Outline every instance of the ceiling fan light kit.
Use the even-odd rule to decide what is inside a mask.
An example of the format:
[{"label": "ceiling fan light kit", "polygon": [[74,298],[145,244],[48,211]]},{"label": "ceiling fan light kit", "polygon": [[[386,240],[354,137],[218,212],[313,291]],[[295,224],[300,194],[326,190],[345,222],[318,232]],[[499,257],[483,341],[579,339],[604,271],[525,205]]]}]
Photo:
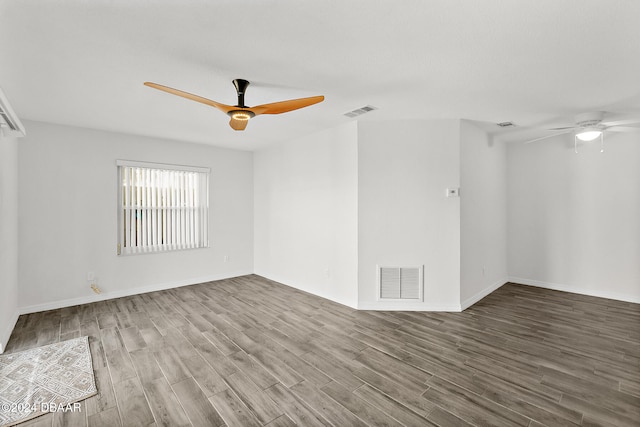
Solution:
[{"label": "ceiling fan light kit", "polygon": [[246,121],[255,116],[256,115],[252,112],[248,110],[233,110],[227,113],[232,119],[237,120]]},{"label": "ceiling fan light kit", "polygon": [[279,114],[303,108],[323,101],[325,96],[315,96],[259,105],[254,107],[249,107],[244,104],[244,96],[250,82],[243,79],[236,79],[232,81],[237,93],[238,104],[234,106],[224,104],[196,95],[176,89],[150,82],[145,82],[144,85],[175,95],[179,96],[214,107],[228,115],[231,119],[229,123],[230,127],[236,131],[243,131],[246,127],[250,119],[261,114]]},{"label": "ceiling fan light kit", "polygon": [[600,151],[601,153],[604,152],[604,134],[602,130],[598,129],[588,129],[588,128],[581,131],[576,131],[574,138],[574,150],[575,154],[578,154],[578,150],[577,148],[578,142],[576,141],[580,140],[584,142],[589,142],[593,141],[599,137],[600,137],[601,146]]},{"label": "ceiling fan light kit", "polygon": [[603,134],[602,130],[594,128],[586,128],[576,133],[576,138],[577,138],[582,141],[588,142],[594,140]]}]

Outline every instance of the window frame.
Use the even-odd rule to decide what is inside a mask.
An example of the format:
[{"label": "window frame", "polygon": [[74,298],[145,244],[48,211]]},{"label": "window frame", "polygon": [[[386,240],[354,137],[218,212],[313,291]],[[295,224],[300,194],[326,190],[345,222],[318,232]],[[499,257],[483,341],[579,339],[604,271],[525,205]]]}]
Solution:
[{"label": "window frame", "polygon": [[[209,235],[210,174],[211,170],[207,167],[203,167],[173,164],[125,160],[116,160],[117,190],[117,256],[125,256],[156,253],[165,253],[196,249],[210,248]],[[123,174],[124,168],[138,168],[165,172],[170,171],[195,173],[205,175],[202,180],[207,188],[201,189],[200,199],[204,199],[200,206],[176,206],[170,205],[159,206],[127,205],[124,200],[124,179]],[[196,216],[195,210],[199,210],[198,220],[202,220],[200,237],[202,241],[191,247],[184,247],[183,243],[178,242],[166,243],[159,245],[125,246],[125,209],[136,209],[137,206],[141,210],[146,209],[146,215],[154,211],[156,215],[163,209],[172,211],[173,216],[177,211],[185,215],[189,209],[194,210],[194,217]],[[182,227],[182,222],[178,226]]]}]

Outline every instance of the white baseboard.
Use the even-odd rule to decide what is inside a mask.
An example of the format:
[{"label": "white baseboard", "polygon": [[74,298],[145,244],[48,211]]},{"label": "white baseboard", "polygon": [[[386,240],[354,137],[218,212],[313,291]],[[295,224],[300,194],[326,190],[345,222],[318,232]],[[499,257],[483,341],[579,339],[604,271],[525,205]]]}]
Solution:
[{"label": "white baseboard", "polygon": [[94,302],[158,291],[170,289],[212,281],[220,280],[253,274],[253,271],[239,271],[237,272],[225,273],[187,279],[183,280],[145,286],[120,290],[70,299],[54,301],[41,304],[32,305],[19,308],[19,314],[25,314],[56,309]]},{"label": "white baseboard", "polygon": [[284,285],[349,307],[359,310],[384,311],[430,311],[453,312],[460,312],[462,308],[458,305],[431,305],[420,302],[386,301],[379,301],[362,303],[360,302],[350,302],[334,298],[329,295],[315,292],[311,292],[301,287],[290,285],[288,280],[267,273],[256,271],[255,274]]},{"label": "white baseboard", "polygon": [[622,294],[614,292],[610,292],[601,290],[596,290],[587,288],[583,288],[562,284],[553,283],[524,278],[509,276],[509,282],[554,290],[591,296],[640,304],[640,296],[636,295]]},{"label": "white baseboard", "polygon": [[461,310],[463,311],[499,288],[508,282],[508,278],[504,278],[497,281],[493,284],[477,293],[464,301],[461,302]]},{"label": "white baseboard", "polygon": [[330,295],[316,292],[311,292],[308,290],[301,287],[295,286],[288,283],[289,281],[280,277],[275,276],[271,274],[260,272],[254,272],[254,274],[258,275],[267,279],[284,285],[306,293],[326,299],[339,304],[344,305],[351,308],[357,309],[356,302],[350,302],[345,300],[341,300],[334,297]]},{"label": "white baseboard", "polygon": [[435,305],[418,302],[408,302],[398,301],[394,302],[384,301],[377,301],[373,302],[358,303],[358,310],[385,311],[410,311],[453,312],[461,312],[461,305]]},{"label": "white baseboard", "polygon": [[2,354],[5,350],[9,340],[17,321],[20,314],[18,310],[14,310],[13,314],[3,331],[0,331],[0,354]]}]

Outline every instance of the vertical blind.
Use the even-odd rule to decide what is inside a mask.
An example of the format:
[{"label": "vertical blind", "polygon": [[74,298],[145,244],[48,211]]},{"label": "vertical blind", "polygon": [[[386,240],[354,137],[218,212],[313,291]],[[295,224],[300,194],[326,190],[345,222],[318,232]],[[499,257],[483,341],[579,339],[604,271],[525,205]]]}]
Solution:
[{"label": "vertical blind", "polygon": [[119,226],[118,253],[124,255],[208,247],[208,208],[209,204],[208,195],[209,169],[181,166],[152,164],[138,162],[118,161],[119,195]]}]

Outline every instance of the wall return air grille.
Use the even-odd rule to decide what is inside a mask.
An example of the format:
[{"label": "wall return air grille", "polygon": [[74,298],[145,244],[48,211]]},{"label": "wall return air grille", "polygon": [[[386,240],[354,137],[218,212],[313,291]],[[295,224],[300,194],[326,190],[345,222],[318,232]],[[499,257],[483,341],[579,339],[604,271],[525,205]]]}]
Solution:
[{"label": "wall return air grille", "polygon": [[378,300],[415,301],[423,301],[423,266],[415,267],[377,266],[378,272]]}]

